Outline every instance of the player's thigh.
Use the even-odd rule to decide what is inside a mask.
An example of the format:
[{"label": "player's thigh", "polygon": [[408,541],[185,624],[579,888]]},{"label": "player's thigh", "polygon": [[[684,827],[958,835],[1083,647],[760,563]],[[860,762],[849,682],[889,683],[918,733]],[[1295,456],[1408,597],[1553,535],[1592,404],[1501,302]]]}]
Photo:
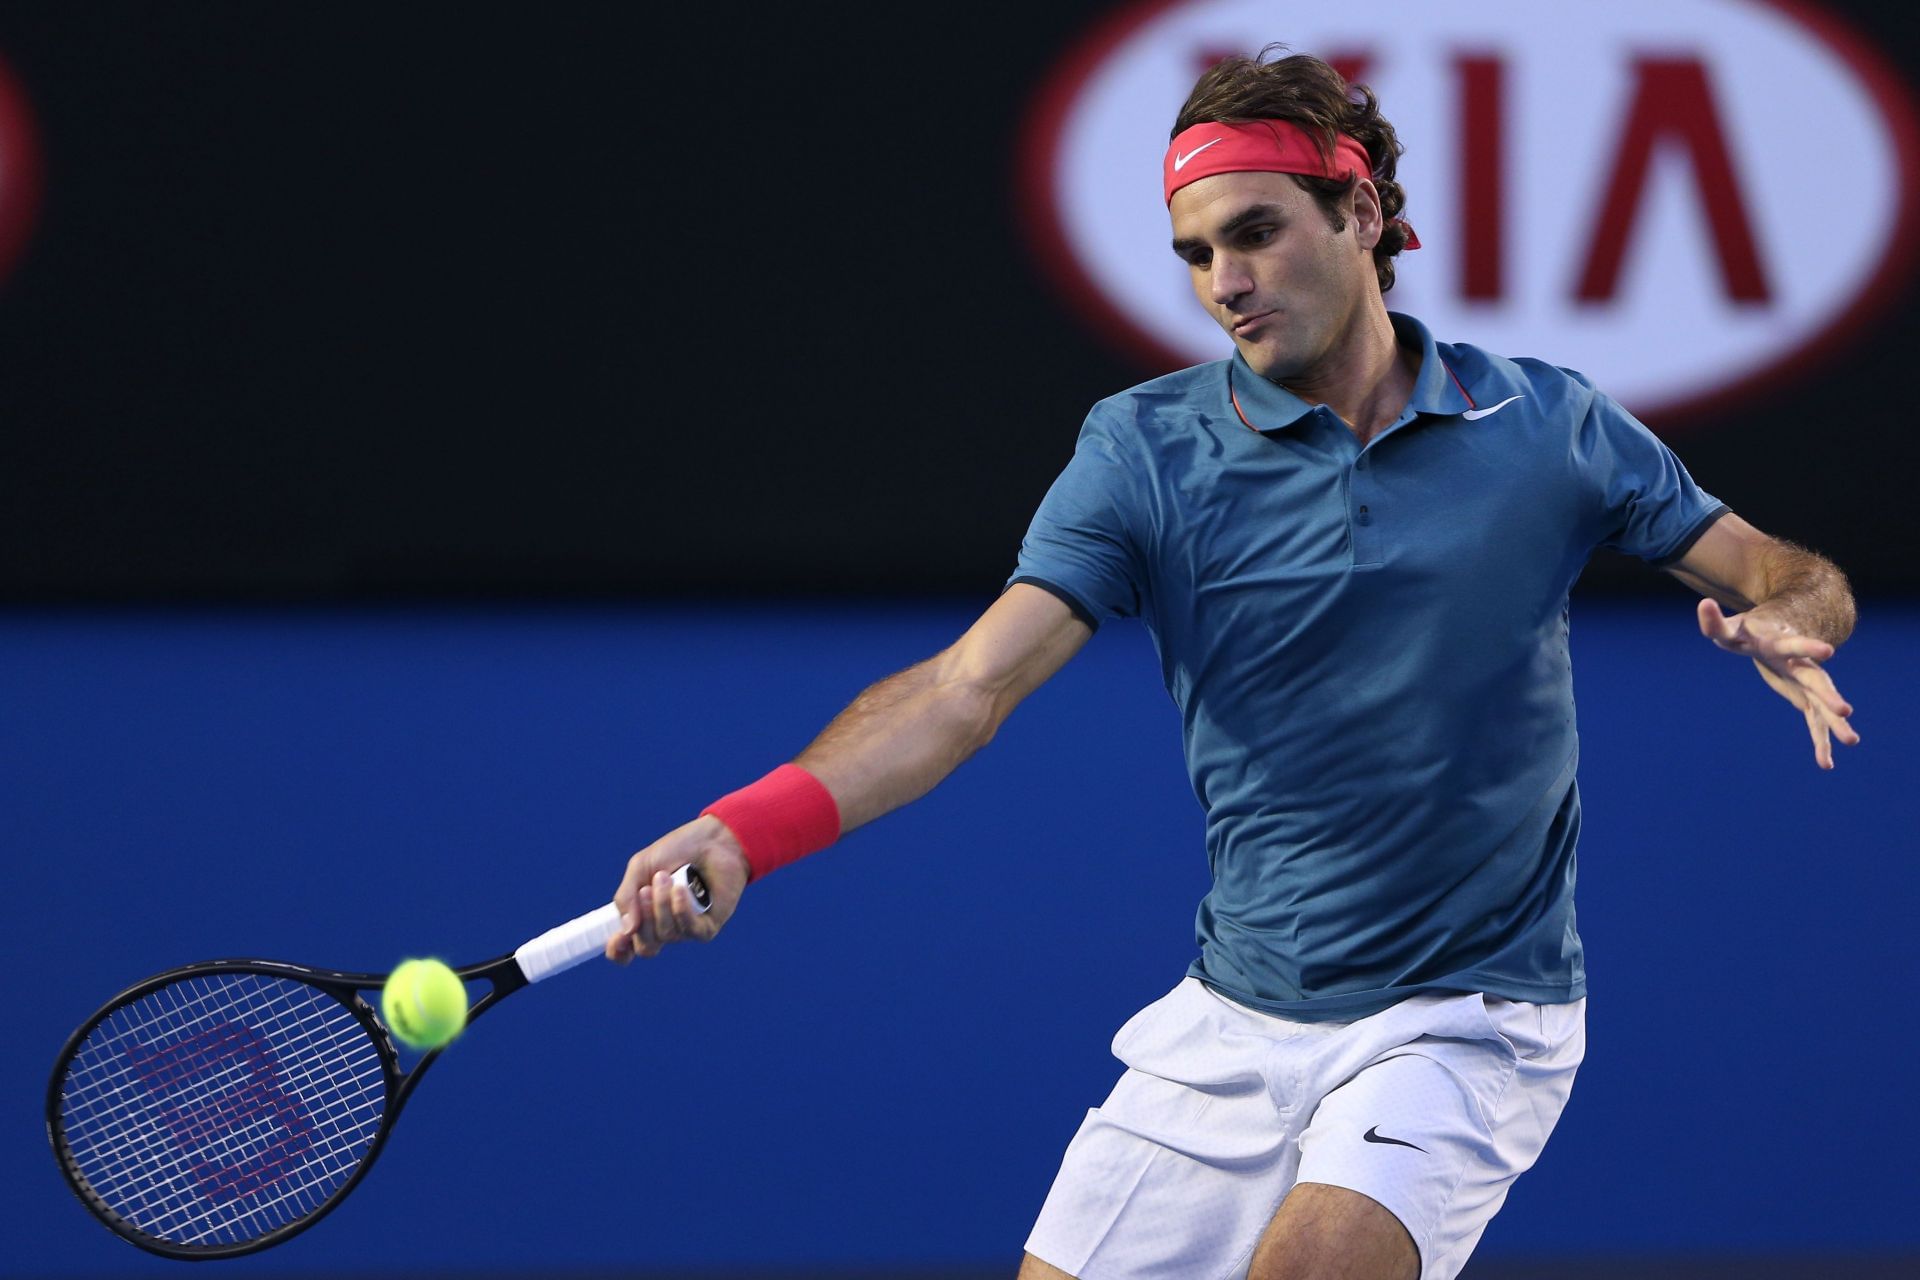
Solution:
[{"label": "player's thigh", "polygon": [[1423,1280],[1448,1280],[1457,1275],[1519,1175],[1535,1162],[1563,1108],[1584,1052],[1584,1004],[1541,1006],[1474,995],[1404,1009],[1406,1019],[1434,1019],[1428,1034],[1419,1035],[1368,1064],[1322,1099],[1302,1136],[1298,1183],[1320,1184],[1358,1194],[1396,1219],[1414,1245]]},{"label": "player's thigh", "polygon": [[1420,1270],[1419,1254],[1407,1229],[1394,1214],[1368,1196],[1341,1187],[1304,1182],[1294,1185],[1263,1236],[1252,1259],[1248,1280],[1416,1280]]},{"label": "player's thigh", "polygon": [[1023,1262],[1016,1280],[1076,1280],[1072,1275],[1028,1253],[1023,1256]]}]

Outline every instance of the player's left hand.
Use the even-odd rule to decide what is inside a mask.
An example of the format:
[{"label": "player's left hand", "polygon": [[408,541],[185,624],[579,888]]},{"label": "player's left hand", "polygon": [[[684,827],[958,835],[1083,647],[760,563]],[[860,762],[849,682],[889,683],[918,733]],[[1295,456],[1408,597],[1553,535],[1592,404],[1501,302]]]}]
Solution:
[{"label": "player's left hand", "polygon": [[1854,710],[1840,694],[1821,664],[1836,652],[1831,644],[1797,632],[1790,623],[1768,616],[1765,604],[1734,615],[1725,615],[1716,601],[1707,597],[1699,602],[1698,615],[1701,632],[1720,648],[1751,657],[1766,683],[1803,713],[1812,739],[1817,763],[1823,769],[1833,769],[1831,737],[1853,746],[1861,740],[1848,721]]}]

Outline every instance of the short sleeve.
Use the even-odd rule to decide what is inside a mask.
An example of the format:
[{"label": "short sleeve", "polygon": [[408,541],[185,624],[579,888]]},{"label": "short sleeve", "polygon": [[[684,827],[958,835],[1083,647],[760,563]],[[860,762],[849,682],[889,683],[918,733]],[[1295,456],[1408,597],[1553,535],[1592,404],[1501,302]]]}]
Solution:
[{"label": "short sleeve", "polygon": [[1135,616],[1140,612],[1143,577],[1139,532],[1141,474],[1127,462],[1127,451],[1111,424],[1095,410],[1084,423],[1072,458],[1045,495],[1021,544],[1017,567],[1006,585],[1027,581],[1061,598],[1091,628],[1114,616]]},{"label": "short sleeve", "polygon": [[1678,458],[1652,431],[1608,396],[1595,392],[1579,431],[1577,447],[1602,504],[1600,544],[1662,567],[1681,558],[1728,507],[1698,487]]}]

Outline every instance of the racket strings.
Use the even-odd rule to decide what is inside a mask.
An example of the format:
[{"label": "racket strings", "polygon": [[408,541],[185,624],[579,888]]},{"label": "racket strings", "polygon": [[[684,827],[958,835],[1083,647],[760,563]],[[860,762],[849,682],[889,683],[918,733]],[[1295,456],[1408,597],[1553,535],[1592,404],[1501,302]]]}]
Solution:
[{"label": "racket strings", "polygon": [[69,1168],[107,1209],[137,1230],[175,1244],[214,1246],[252,1241],[314,1213],[342,1188],[371,1147],[386,1111],[386,1083],[381,1057],[366,1030],[348,1009],[326,992],[289,978],[251,973],[191,976],[151,992],[109,1014],[76,1049],[63,1076],[61,1118]]}]

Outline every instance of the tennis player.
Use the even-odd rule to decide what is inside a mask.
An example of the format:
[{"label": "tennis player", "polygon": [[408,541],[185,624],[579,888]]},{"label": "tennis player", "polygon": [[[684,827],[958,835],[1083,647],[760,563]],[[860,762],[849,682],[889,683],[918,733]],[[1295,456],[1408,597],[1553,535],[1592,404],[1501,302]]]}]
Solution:
[{"label": "tennis player", "polygon": [[[1385,309],[1398,252],[1417,247],[1394,176],[1400,145],[1374,99],[1317,59],[1269,51],[1209,69],[1179,113],[1162,166],[1174,251],[1187,266],[1198,302],[1232,338],[1233,355],[1134,387],[1093,407],[1072,458],[1036,513],[1006,591],[951,648],[868,689],[799,756],[633,856],[615,895],[630,927],[608,946],[619,962],[719,930],[749,882],[924,794],[993,736],[1001,721],[1111,617],[1139,617],[1150,629],[1177,706],[1215,880],[1197,915],[1198,956],[1178,986],[1123,1025],[1112,1046],[1127,1071],[1074,1137],[1028,1242],[1022,1277],[1438,1279],[1457,1275],[1517,1176],[1533,1164],[1560,1115],[1584,1052],[1585,973],[1572,904],[1580,813],[1567,634],[1568,591],[1596,546],[1638,555],[1698,591],[1701,633],[1746,658],[1804,720],[1819,767],[1832,768],[1832,739],[1856,744],[1849,707],[1821,666],[1851,631],[1853,606],[1843,575],[1820,557],[1761,533],[1705,493],[1658,438],[1578,373],[1436,339],[1418,320]],[[704,871],[716,899],[705,917],[666,878],[687,861]]]}]

